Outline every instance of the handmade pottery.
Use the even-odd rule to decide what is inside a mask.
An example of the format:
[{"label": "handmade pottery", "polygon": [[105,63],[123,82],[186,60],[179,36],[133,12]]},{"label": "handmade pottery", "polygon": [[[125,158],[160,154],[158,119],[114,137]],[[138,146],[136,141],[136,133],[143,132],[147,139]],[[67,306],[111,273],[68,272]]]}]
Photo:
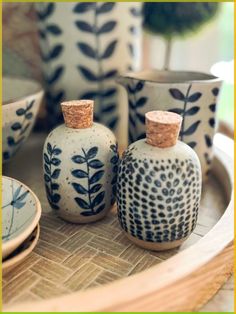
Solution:
[{"label": "handmade pottery", "polygon": [[191,233],[196,225],[201,194],[201,171],[199,159],[194,151],[186,144],[177,140],[180,128],[182,118],[178,114],[169,112],[157,111],[146,113],[146,124],[147,129],[146,134],[147,138],[137,141],[129,146],[124,153],[119,166],[117,189],[118,215],[121,226],[124,230],[129,239],[141,247],[153,250],[164,250],[179,246]]},{"label": "handmade pottery", "polygon": [[196,151],[201,163],[202,171],[204,177],[208,172],[211,163],[213,152],[213,137],[215,132],[216,120],[216,110],[217,102],[222,81],[213,75],[195,72],[163,71],[149,70],[151,71],[134,72],[130,72],[119,78],[118,80],[126,89],[128,93],[129,103],[129,142],[131,143],[137,140],[145,137],[145,113],[152,110],[165,110],[175,112],[182,115],[183,119],[179,139],[187,144]]},{"label": "handmade pottery", "polygon": [[43,91],[40,85],[34,81],[31,80],[21,79],[10,77],[3,77],[3,104],[2,109],[3,117],[2,150],[3,162],[9,160],[23,144],[28,137],[33,127],[43,96]]},{"label": "handmade pottery", "polygon": [[104,126],[97,123],[93,123],[93,101],[87,100],[63,102],[62,107],[65,123],[52,131],[47,138],[44,147],[44,178],[48,200],[52,208],[56,210],[59,216],[68,221],[78,223],[82,223],[91,222],[103,218],[111,208],[115,201],[116,187],[116,182],[118,167],[118,156],[116,140],[112,132]]},{"label": "handmade pottery", "polygon": [[14,268],[23,262],[28,255],[32,252],[35,247],[37,243],[39,238],[40,230],[39,224],[38,224],[34,231],[29,236],[22,244],[5,259],[2,263],[2,270],[3,276],[7,274],[9,272]]},{"label": "handmade pottery", "polygon": [[[60,104],[61,100],[80,99],[95,99],[95,121],[100,122],[112,129],[120,132],[120,138],[126,137],[124,125],[126,122],[124,108],[126,108],[127,98],[114,79],[119,72],[139,69],[141,60],[141,41],[142,37],[141,28],[141,3],[135,2],[128,3],[116,2],[74,2],[70,3],[39,3],[35,4],[38,15],[40,41],[44,66],[44,74],[47,92],[46,96],[48,116],[48,120],[51,126],[58,125],[62,120]],[[123,122],[118,126],[120,117]]]},{"label": "handmade pottery", "polygon": [[39,221],[41,214],[41,206],[39,201],[37,197],[27,186],[15,179],[3,176],[2,179],[2,193],[3,197],[2,206],[2,254],[3,260],[20,245],[33,231],[37,225]]}]

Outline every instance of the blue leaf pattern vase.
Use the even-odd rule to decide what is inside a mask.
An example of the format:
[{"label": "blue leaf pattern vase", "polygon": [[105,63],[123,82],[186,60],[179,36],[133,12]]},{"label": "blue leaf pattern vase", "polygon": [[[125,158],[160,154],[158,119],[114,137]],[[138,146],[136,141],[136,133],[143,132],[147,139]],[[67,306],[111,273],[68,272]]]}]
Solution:
[{"label": "blue leaf pattern vase", "polygon": [[117,74],[128,70],[138,70],[140,66],[141,46],[141,7],[142,3],[96,2],[74,2],[69,3],[39,3],[35,5],[38,15],[38,24],[46,89],[46,96],[48,116],[50,126],[54,126],[63,120],[59,104],[62,100],[75,99],[95,99],[95,121],[100,122],[121,134],[120,138],[124,138],[125,132],[120,123],[127,100],[115,81]]},{"label": "blue leaf pattern vase", "polygon": [[104,126],[93,122],[93,101],[85,100],[66,102],[62,103],[62,107],[65,123],[53,130],[48,136],[45,142],[43,156],[44,178],[47,197],[51,208],[62,218],[68,221],[76,223],[84,223],[96,221],[104,217],[115,203],[116,197],[116,184],[119,160],[116,139],[112,132]]},{"label": "blue leaf pattern vase", "polygon": [[129,108],[129,128],[128,132],[130,144],[137,140],[145,138],[145,113],[154,110],[164,110],[174,112],[181,115],[183,120],[179,136],[179,139],[187,144],[196,151],[201,163],[203,179],[206,179],[209,172],[213,155],[213,138],[215,131],[216,108],[222,83],[220,79],[212,75],[195,72],[161,71],[150,70],[152,71],[130,72],[118,78],[118,82],[124,86],[128,94]]}]

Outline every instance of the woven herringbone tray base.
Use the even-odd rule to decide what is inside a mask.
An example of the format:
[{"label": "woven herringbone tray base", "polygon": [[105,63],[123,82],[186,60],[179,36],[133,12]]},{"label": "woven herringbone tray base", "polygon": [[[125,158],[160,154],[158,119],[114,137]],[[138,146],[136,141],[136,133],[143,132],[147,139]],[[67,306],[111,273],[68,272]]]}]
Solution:
[{"label": "woven herringbone tray base", "polygon": [[[189,238],[180,248],[158,253],[141,249],[132,244],[125,236],[119,226],[115,206],[106,218],[96,223],[85,225],[70,224],[56,217],[50,210],[46,198],[43,184],[41,178],[41,148],[39,144],[35,149],[33,141],[32,146],[17,156],[18,160],[11,163],[4,169],[4,174],[15,177],[30,186],[38,195],[44,212],[40,222],[41,232],[39,241],[34,250],[23,263],[14,269],[3,278],[3,303],[8,305],[18,302],[48,299],[52,297],[105,284],[116,280],[145,270],[165,260],[195,243],[211,229],[223,214],[227,204],[220,182],[212,175],[203,190],[201,209],[197,226]],[[40,153],[29,164],[26,157],[33,150]],[[27,172],[21,170],[27,168]]]}]

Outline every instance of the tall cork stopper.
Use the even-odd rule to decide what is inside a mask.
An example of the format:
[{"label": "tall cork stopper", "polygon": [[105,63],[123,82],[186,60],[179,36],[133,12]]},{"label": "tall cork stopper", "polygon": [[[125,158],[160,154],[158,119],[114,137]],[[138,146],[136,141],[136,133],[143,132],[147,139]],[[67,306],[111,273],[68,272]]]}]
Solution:
[{"label": "tall cork stopper", "polygon": [[152,111],[145,114],[146,124],[146,141],[148,144],[162,148],[165,148],[173,146],[176,144],[179,134],[182,121],[182,117],[175,113],[164,111]]},{"label": "tall cork stopper", "polygon": [[75,100],[71,101],[68,101],[61,103],[62,110],[65,123],[66,126],[70,128],[81,129],[88,128],[92,126],[93,122],[93,113],[94,101],[92,100]]}]

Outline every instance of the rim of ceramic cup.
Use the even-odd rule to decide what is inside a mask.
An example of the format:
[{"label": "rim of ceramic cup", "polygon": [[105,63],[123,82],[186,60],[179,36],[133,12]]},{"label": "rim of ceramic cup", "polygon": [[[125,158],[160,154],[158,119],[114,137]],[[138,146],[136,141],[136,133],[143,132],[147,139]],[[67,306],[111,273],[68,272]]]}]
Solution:
[{"label": "rim of ceramic cup", "polygon": [[35,201],[35,204],[36,212],[33,220],[27,228],[25,229],[18,235],[12,239],[10,239],[6,242],[2,242],[2,251],[6,251],[11,252],[25,240],[33,231],[37,225],[40,219],[42,211],[41,205],[39,200],[35,193],[26,185],[18,180],[15,179],[7,176],[2,176],[2,184],[4,179],[6,179],[17,182],[18,184],[23,186],[31,194]]},{"label": "rim of ceramic cup", "polygon": [[[2,105],[5,106],[13,105],[18,104],[28,98],[35,97],[40,97],[42,93],[43,94],[44,94],[44,90],[41,84],[37,81],[33,79],[30,79],[18,76],[3,76],[2,83],[2,95],[3,93],[2,101]],[[17,88],[14,89],[14,93],[18,93],[18,96],[17,94],[11,97],[4,99],[4,88],[5,90],[7,84],[11,85],[10,86],[9,88],[12,92],[13,88],[12,84],[18,84]],[[19,87],[23,84],[27,87],[26,88],[25,92]],[[3,85],[6,84],[5,86]]]},{"label": "rim of ceramic cup", "polygon": [[128,72],[124,74],[119,76],[118,81],[126,78],[131,79],[154,83],[159,84],[180,84],[197,82],[198,83],[207,83],[222,82],[223,80],[211,74],[202,72],[194,71],[182,71],[162,70],[158,70],[150,69],[148,70],[144,70],[133,72]]}]

